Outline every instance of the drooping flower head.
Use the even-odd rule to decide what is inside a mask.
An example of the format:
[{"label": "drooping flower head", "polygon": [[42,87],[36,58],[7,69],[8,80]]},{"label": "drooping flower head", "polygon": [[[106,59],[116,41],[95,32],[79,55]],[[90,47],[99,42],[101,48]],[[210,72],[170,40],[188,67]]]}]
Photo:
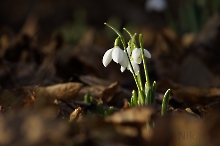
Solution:
[{"label": "drooping flower head", "polygon": [[[131,54],[132,59],[135,63],[140,64],[142,61],[141,53],[141,49],[139,48],[135,48],[132,52],[132,56]],[[151,55],[149,51],[145,49],[144,50],[144,56],[148,58],[151,58]]]},{"label": "drooping flower head", "polygon": [[113,61],[120,64],[121,66],[126,67],[128,62],[128,60],[127,56],[123,50],[117,46],[114,46],[114,47],[106,51],[103,57],[102,62],[105,67],[110,63],[113,58]]},{"label": "drooping flower head", "polygon": [[[128,43],[128,47],[123,51],[119,46],[119,37],[115,39],[114,47],[106,51],[103,57],[102,62],[105,67],[113,60],[115,62],[120,64],[121,66],[120,70],[123,72],[127,69],[126,68],[137,75],[138,75],[140,70],[139,63],[140,65],[142,61],[141,50],[141,49],[136,47],[135,38],[135,34]],[[148,58],[151,58],[151,55],[149,51],[145,49],[144,50],[144,56]]]},{"label": "drooping flower head", "polygon": [[[131,47],[129,45],[126,50],[127,50],[131,64],[136,75],[139,73],[140,69],[139,64],[141,64],[142,60],[141,54],[141,50],[140,48],[136,48],[132,50],[134,51],[131,51]],[[145,49],[144,50],[144,56],[148,58],[151,58],[151,55],[149,51]],[[132,73],[132,69],[128,61],[127,69],[131,71]],[[123,71],[127,68],[124,67],[121,67],[121,72],[125,72]]]},{"label": "drooping flower head", "polygon": [[[114,63],[115,62],[118,63],[122,66],[126,68],[128,64],[128,58],[125,52],[119,47],[117,43],[114,44],[116,45],[112,48],[106,51],[103,57],[102,62],[105,67],[110,63],[113,58]],[[116,42],[118,41],[118,37],[115,41]]]}]

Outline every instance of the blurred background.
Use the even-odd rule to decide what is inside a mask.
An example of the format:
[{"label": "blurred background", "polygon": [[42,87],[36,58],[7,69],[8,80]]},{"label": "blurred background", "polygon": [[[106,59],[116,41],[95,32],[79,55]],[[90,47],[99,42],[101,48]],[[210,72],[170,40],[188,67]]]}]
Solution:
[{"label": "blurred background", "polygon": [[[0,145],[68,145],[127,145],[181,145],[194,146],[219,145],[220,126],[219,128],[220,70],[220,0],[76,0],[0,0],[0,136]],[[155,111],[147,106],[127,108],[131,97],[131,90],[137,90],[132,75],[130,71],[120,72],[120,65],[112,62],[105,68],[102,63],[102,59],[105,52],[114,46],[114,41],[117,36],[112,30],[105,26],[104,21],[121,31],[126,41],[130,40],[128,34],[123,31],[124,26],[132,33],[143,33],[144,47],[150,51],[152,58],[146,59],[151,83],[157,80]],[[168,88],[172,89],[167,116],[160,117],[160,108],[164,93]],[[100,107],[103,115],[110,106],[114,108],[115,114],[109,119],[100,117]],[[149,128],[152,122],[155,128]],[[141,74],[143,77],[145,71],[141,70]],[[173,115],[179,113],[185,115]]]},{"label": "blurred background", "polygon": [[220,1],[216,0],[138,0],[104,0],[82,0],[78,1],[72,0],[14,0],[6,1],[0,1],[0,83],[2,88],[11,88],[26,85],[48,85],[65,82],[74,81],[79,81],[80,75],[92,75],[104,79],[112,81],[119,81],[121,85],[127,88],[134,88],[135,84],[129,71],[121,73],[119,64],[111,63],[106,69],[102,64],[102,57],[105,51],[113,46],[114,40],[117,36],[114,32],[105,26],[103,22],[107,22],[116,28],[122,31],[127,41],[130,37],[121,29],[125,27],[133,33],[142,33],[144,37],[144,47],[151,52],[152,58],[147,60],[151,82],[155,80],[159,82],[161,92],[163,92],[168,88],[175,88],[177,84],[182,86],[211,87],[220,87],[219,77],[220,71],[220,35],[219,31],[220,23]]}]

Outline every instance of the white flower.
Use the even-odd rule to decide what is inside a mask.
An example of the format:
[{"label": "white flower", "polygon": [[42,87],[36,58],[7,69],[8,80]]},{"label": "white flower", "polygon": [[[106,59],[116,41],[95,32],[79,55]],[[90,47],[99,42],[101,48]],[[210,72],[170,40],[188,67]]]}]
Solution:
[{"label": "white flower", "polygon": [[[120,69],[122,73],[123,72],[124,72],[129,63],[128,60],[127,54],[126,53],[124,49],[125,55],[124,57],[127,58],[126,61],[127,64],[123,64]],[[127,51],[129,57],[131,54],[131,50],[129,46],[126,48]],[[124,61],[124,63],[125,63],[125,62]]]},{"label": "white flower", "polygon": [[127,50],[129,57],[131,54],[131,49],[129,45],[126,49]]},{"label": "white flower", "polygon": [[126,67],[121,66],[121,69],[120,67],[121,72],[124,72],[126,68]]},{"label": "white flower", "polygon": [[141,55],[141,50],[137,48],[132,51],[132,55],[131,56],[134,62],[138,64],[140,64],[142,60]]},{"label": "white flower", "polygon": [[114,49],[110,49],[106,51],[103,57],[102,62],[105,67],[111,62],[112,58],[112,50]]},{"label": "white flower", "polygon": [[[131,61],[131,64],[136,75],[138,75],[138,74],[140,70],[139,65],[133,61]],[[129,69],[132,73],[132,70],[130,64],[129,64],[127,68],[128,68],[128,71]]]},{"label": "white flower", "polygon": [[165,10],[167,6],[166,1],[164,0],[147,0],[145,4],[145,9],[149,11],[155,10],[156,11],[160,12]]},{"label": "white flower", "polygon": [[103,57],[102,62],[105,67],[110,63],[113,58],[114,63],[115,62],[118,63],[122,66],[126,68],[128,64],[128,58],[124,51],[122,50],[117,46],[114,47],[106,51]]},{"label": "white flower", "polygon": [[[141,53],[141,49],[139,48],[135,48],[132,52],[132,53],[131,57],[133,61],[137,64],[140,64],[142,60]],[[151,58],[151,55],[149,51],[145,49],[144,50],[144,56],[148,58]]]}]

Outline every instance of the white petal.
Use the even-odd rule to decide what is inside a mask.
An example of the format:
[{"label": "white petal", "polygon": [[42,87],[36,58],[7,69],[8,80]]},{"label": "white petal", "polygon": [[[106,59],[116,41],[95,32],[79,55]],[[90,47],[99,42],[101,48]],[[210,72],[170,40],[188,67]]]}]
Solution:
[{"label": "white petal", "polygon": [[129,45],[126,49],[127,50],[129,57],[131,54],[131,49]]},{"label": "white petal", "polygon": [[126,53],[124,51],[123,53],[123,58],[121,62],[120,61],[120,65],[126,68],[128,64],[128,58]]},{"label": "white petal", "polygon": [[132,57],[135,63],[140,64],[142,60],[141,55],[141,50],[138,48],[137,48],[133,50],[132,53]]},{"label": "white petal", "polygon": [[120,67],[121,72],[124,72],[126,68],[126,67],[121,66],[121,69]]},{"label": "white petal", "polygon": [[135,73],[137,76],[140,70],[139,65],[134,62],[131,62]]},{"label": "white petal", "polygon": [[141,56],[137,57],[139,58],[133,58],[133,59],[136,64],[140,64],[142,60]]},{"label": "white petal", "polygon": [[106,51],[103,57],[102,62],[105,67],[111,62],[112,58],[112,53],[113,49],[110,49]]},{"label": "white petal", "polygon": [[112,54],[112,58],[114,61],[114,62],[118,63],[122,61],[123,57],[123,53],[125,53],[118,47],[116,45],[113,49]]},{"label": "white petal", "polygon": [[149,51],[145,49],[144,48],[144,53],[145,57],[150,58],[151,58],[151,55]]},{"label": "white petal", "polygon": [[[133,61],[131,61],[132,66],[136,75],[139,73],[140,69],[138,64]],[[131,65],[128,65],[128,69],[132,72],[132,70],[130,66]]]},{"label": "white petal", "polygon": [[141,50],[137,48],[135,48],[132,52],[132,57],[135,58],[139,57],[141,54]]}]

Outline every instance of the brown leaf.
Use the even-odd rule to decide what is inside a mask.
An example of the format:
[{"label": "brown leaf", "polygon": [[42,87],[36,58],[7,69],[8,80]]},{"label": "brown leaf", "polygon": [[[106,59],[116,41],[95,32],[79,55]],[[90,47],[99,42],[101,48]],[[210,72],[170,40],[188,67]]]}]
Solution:
[{"label": "brown leaf", "polygon": [[119,84],[120,83],[116,82],[110,85],[103,91],[102,92],[100,96],[100,100],[103,104],[104,103],[110,102],[113,97],[115,93],[118,88]]},{"label": "brown leaf", "polygon": [[220,103],[218,102],[209,114],[210,115],[207,115],[204,119],[205,128],[206,128],[208,134],[209,132],[209,135],[207,135],[212,146],[213,145],[219,145],[220,141],[220,117],[219,113],[220,107]]},{"label": "brown leaf", "polygon": [[190,105],[203,104],[208,104],[214,101],[219,101],[220,97],[220,89],[216,88],[206,88],[188,87],[184,87],[176,90],[172,90],[173,96],[174,97],[180,99],[181,99],[186,103]]},{"label": "brown leaf", "polygon": [[85,95],[85,94],[90,93],[91,97],[93,97],[93,98],[98,100],[100,97],[100,95],[105,88],[104,86],[98,85],[95,85],[91,86],[86,86],[82,87],[82,88],[77,95],[76,99],[79,100],[83,100]]},{"label": "brown leaf", "polygon": [[12,108],[18,107],[16,108],[23,107],[29,107],[33,105],[36,107],[44,107],[49,104],[50,105],[54,105],[54,100],[57,99],[72,99],[76,96],[78,92],[82,87],[83,85],[80,83],[64,83],[62,84],[58,84],[50,86],[44,87],[34,87],[30,86],[17,88],[9,90],[3,90],[0,94],[0,101],[1,105],[5,108],[14,107]]},{"label": "brown leaf", "polygon": [[87,84],[91,86],[95,85],[99,85],[106,86],[106,87],[110,85],[112,83],[110,81],[101,79],[94,76],[88,75],[82,75],[79,77],[82,82]]},{"label": "brown leaf", "polygon": [[81,107],[79,107],[73,111],[70,115],[70,117],[69,122],[76,121],[80,120],[82,116],[82,111]]},{"label": "brown leaf", "polygon": [[127,123],[133,123],[146,124],[147,121],[151,120],[153,116],[155,116],[156,113],[154,109],[155,108],[143,106],[141,107],[133,107],[126,109],[122,111],[120,111],[110,116],[106,117],[106,121],[120,124]]},{"label": "brown leaf", "polygon": [[77,83],[71,82],[73,83],[68,83],[58,84],[46,87],[45,89],[48,94],[48,96],[50,96],[57,99],[73,99],[74,95],[75,97],[76,95],[82,87],[84,85],[81,83]]}]

